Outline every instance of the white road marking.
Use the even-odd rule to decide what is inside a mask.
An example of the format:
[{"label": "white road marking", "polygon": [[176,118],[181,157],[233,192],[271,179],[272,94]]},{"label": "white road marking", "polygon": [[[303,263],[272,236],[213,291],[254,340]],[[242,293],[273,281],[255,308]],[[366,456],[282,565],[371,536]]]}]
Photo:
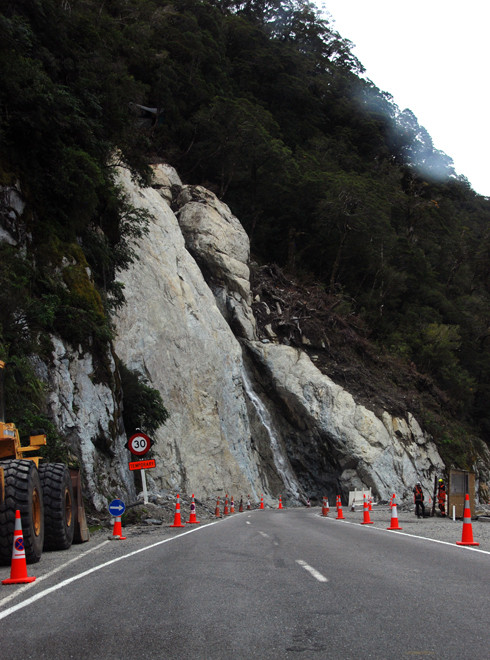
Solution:
[{"label": "white road marking", "polygon": [[86,556],[92,552],[109,543],[109,539],[95,546],[90,548],[84,552],[45,574],[37,578],[35,582],[28,583],[5,598],[0,600],[0,607],[4,605],[15,598],[20,594],[32,588],[48,578],[62,570],[71,564]]},{"label": "white road marking", "polygon": [[245,523],[250,525],[252,523],[249,521],[245,521],[247,522]]},{"label": "white road marking", "polygon": [[[439,540],[394,530],[388,530],[374,526],[370,528],[365,526],[368,529],[384,532],[398,536],[404,536],[446,545],[459,549],[463,549],[490,555],[490,551],[486,551],[472,546],[460,546],[455,543]],[[348,525],[361,525],[357,523],[343,519],[341,522]],[[325,518],[325,520],[336,521],[334,518]]]},{"label": "white road marking", "polygon": [[259,534],[263,536],[265,538],[269,538],[269,535],[267,533],[260,531],[259,530]]},{"label": "white road marking", "polygon": [[[68,585],[93,573],[101,569],[138,554],[174,540],[186,535],[197,532],[207,527],[219,523],[216,521],[192,529],[169,538],[160,541],[131,552],[127,554],[108,561],[93,567],[79,574],[66,579],[59,583],[38,593],[27,599],[1,612],[0,613],[0,620],[21,609]],[[17,590],[16,595],[19,593]]]},{"label": "white road marking", "polygon": [[328,582],[328,578],[327,578],[314,568],[309,565],[304,561],[299,559],[295,562],[306,570],[316,579],[320,582]]}]

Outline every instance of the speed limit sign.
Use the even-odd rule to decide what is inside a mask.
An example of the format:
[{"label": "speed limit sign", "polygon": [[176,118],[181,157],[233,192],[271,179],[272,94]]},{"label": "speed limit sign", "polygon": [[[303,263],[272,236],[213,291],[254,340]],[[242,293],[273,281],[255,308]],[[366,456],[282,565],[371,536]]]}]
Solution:
[{"label": "speed limit sign", "polygon": [[145,434],[141,432],[138,432],[130,437],[126,445],[127,449],[135,456],[144,456],[148,452],[151,447],[152,443],[151,439]]}]

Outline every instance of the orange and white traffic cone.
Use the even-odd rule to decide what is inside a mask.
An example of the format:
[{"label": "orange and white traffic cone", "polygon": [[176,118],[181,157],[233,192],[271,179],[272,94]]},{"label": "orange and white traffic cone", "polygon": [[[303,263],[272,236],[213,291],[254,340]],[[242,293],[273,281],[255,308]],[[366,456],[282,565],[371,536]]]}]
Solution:
[{"label": "orange and white traffic cone", "polygon": [[180,503],[180,496],[181,495],[177,494],[177,498],[176,507],[174,518],[174,523],[169,527],[185,527],[181,520]]},{"label": "orange and white traffic cone", "polygon": [[2,584],[16,584],[29,583],[35,581],[37,577],[29,577],[27,574],[27,570],[25,550],[22,530],[20,510],[16,510],[11,564],[10,578],[2,580]]},{"label": "orange and white traffic cone", "polygon": [[247,506],[247,510],[251,510],[252,506],[251,508],[250,495],[248,495]]},{"label": "orange and white traffic cone", "polygon": [[282,501],[282,497],[280,496],[279,495],[279,500],[278,509],[283,509]]},{"label": "orange and white traffic cone", "polygon": [[390,526],[386,529],[391,530],[400,530],[404,529],[399,526],[397,513],[396,496],[394,492],[391,499],[391,519]]},{"label": "orange and white traffic cone", "polygon": [[341,519],[345,519],[343,513],[341,501],[340,496],[338,496],[337,505],[337,515],[336,519],[338,520]]},{"label": "orange and white traffic cone", "polygon": [[127,538],[122,535],[122,529],[121,516],[117,516],[114,521],[113,529],[113,533],[112,537],[109,537],[109,540],[127,540],[125,539]]},{"label": "orange and white traffic cone", "polygon": [[235,512],[234,499],[232,495],[231,499],[230,510],[230,514],[234,514]]},{"label": "orange and white traffic cone", "polygon": [[225,516],[229,515],[228,496],[226,493],[224,507],[223,512],[223,516]]},{"label": "orange and white traffic cone", "polygon": [[221,517],[220,508],[220,501],[218,496],[215,511],[215,516],[216,518],[220,518]]},{"label": "orange and white traffic cone", "polygon": [[464,517],[462,535],[462,539],[460,542],[456,542],[457,545],[470,546],[479,546],[479,542],[474,542],[473,537],[472,525],[471,520],[471,511],[469,497],[468,492],[465,497]]},{"label": "orange and white traffic cone", "polygon": [[372,498],[370,497],[368,501],[368,509],[370,513],[372,510]]},{"label": "orange and white traffic cone", "polygon": [[190,514],[189,519],[186,524],[198,524],[201,522],[197,520],[196,515],[196,509],[194,497],[193,493],[191,497]]},{"label": "orange and white traffic cone", "polygon": [[244,508],[243,510],[243,497],[241,496],[239,504],[239,508],[238,510],[239,512],[243,512]]},{"label": "orange and white traffic cone", "polygon": [[264,506],[263,497],[263,493],[261,496],[260,509],[264,509],[265,508]]},{"label": "orange and white traffic cone", "polygon": [[373,524],[373,523],[370,519],[368,502],[365,495],[364,494],[363,507],[363,522],[360,524],[364,525],[369,524]]},{"label": "orange and white traffic cone", "polygon": [[327,499],[326,497],[323,498],[322,511],[322,515],[323,517],[327,517],[328,514]]}]

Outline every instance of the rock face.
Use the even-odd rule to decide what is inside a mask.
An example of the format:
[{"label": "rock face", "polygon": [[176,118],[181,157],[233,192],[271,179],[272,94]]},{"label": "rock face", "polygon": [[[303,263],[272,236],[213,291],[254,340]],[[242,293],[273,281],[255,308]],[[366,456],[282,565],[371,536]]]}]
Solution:
[{"label": "rock face", "polygon": [[148,235],[138,245],[139,260],[130,270],[118,274],[124,284],[127,303],[116,320],[117,334],[116,353],[130,368],[138,370],[160,391],[171,418],[155,435],[158,468],[151,472],[152,487],[181,489],[207,495],[231,491],[275,496],[286,493],[296,499],[370,486],[379,497],[388,498],[394,490],[398,497],[409,496],[414,483],[419,478],[428,489],[432,483],[434,471],[444,466],[433,443],[426,437],[413,417],[398,419],[385,414],[380,418],[355,402],[351,395],[322,374],[303,352],[281,344],[257,342],[251,304],[248,264],[249,246],[245,232],[228,207],[202,187],[183,186],[174,171],[166,166],[155,167],[155,188],[139,190],[123,171],[120,177],[134,205],[149,210],[153,217]]},{"label": "rock face", "polygon": [[[174,488],[207,496],[226,491],[260,493],[259,457],[252,447],[247,410],[243,392],[241,347],[217,306],[215,298],[193,257],[187,249],[177,218],[157,190],[136,188],[127,174],[122,173],[121,177],[134,205],[148,209],[153,216],[148,234],[138,245],[139,260],[131,270],[118,274],[124,284],[127,303],[116,320],[117,334],[115,349],[120,358],[131,368],[146,376],[161,393],[171,418],[154,436],[158,467],[149,474],[155,488]],[[165,174],[159,170],[159,181]],[[244,263],[242,273],[248,272]],[[232,265],[239,267],[236,258]]]},{"label": "rock face", "polygon": [[[133,481],[130,475],[125,447],[126,437],[120,422],[120,407],[112,388],[105,384],[97,383],[93,377],[94,371],[92,356],[66,347],[58,338],[52,336],[53,350],[52,363],[49,368],[39,363],[37,369],[41,377],[48,385],[49,391],[48,406],[50,414],[60,432],[68,439],[74,454],[79,457],[83,480],[93,505],[99,510],[106,509],[108,503],[112,498],[121,497],[127,501],[133,501],[136,495]],[[110,367],[115,372],[115,366],[112,360]]]}]

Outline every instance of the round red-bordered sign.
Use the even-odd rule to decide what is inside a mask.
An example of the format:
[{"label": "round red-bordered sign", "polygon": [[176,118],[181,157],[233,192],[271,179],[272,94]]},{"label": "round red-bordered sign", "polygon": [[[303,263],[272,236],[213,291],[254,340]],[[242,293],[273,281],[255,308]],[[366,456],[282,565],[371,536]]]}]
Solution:
[{"label": "round red-bordered sign", "polygon": [[135,456],[143,456],[147,454],[152,445],[152,441],[145,433],[139,432],[130,437],[126,445],[128,450]]}]

